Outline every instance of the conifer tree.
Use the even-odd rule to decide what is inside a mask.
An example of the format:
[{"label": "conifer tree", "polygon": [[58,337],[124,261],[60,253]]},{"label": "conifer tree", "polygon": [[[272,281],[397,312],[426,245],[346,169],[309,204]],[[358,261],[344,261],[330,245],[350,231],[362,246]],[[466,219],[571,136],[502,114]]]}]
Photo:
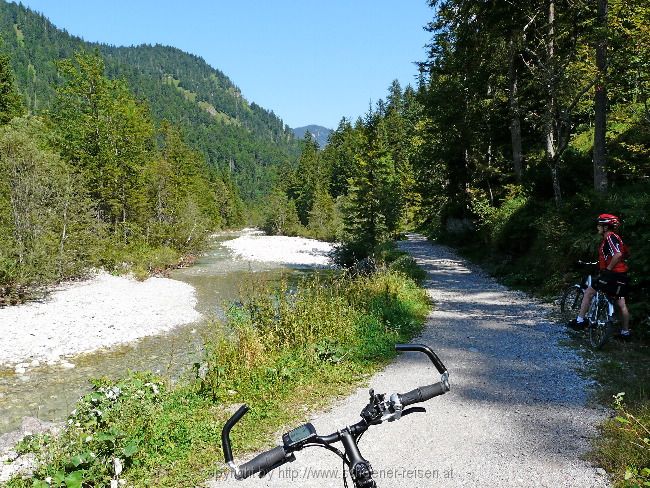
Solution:
[{"label": "conifer tree", "polygon": [[[0,125],[6,124],[13,118],[24,114],[24,108],[22,104],[22,100],[15,86],[14,75],[11,67],[9,58],[7,55],[0,53]],[[0,45],[1,47],[1,38]]]},{"label": "conifer tree", "polygon": [[266,208],[263,227],[264,231],[272,235],[295,235],[300,227],[300,223],[297,212],[295,202],[287,196],[285,192],[276,188],[268,198]]},{"label": "conifer tree", "polygon": [[245,207],[237,187],[231,176],[229,171],[220,171],[215,168],[211,168],[210,175],[210,180],[213,187],[217,205],[223,225],[229,228],[241,226],[245,223]]},{"label": "conifer tree", "polygon": [[317,239],[333,241],[340,232],[341,223],[341,219],[335,202],[331,195],[323,188],[319,187],[315,193],[313,205],[309,213],[308,229],[311,236]]},{"label": "conifer tree", "polygon": [[342,260],[361,259],[373,253],[377,245],[394,236],[397,231],[402,210],[399,192],[399,183],[396,176],[395,165],[387,145],[386,123],[382,118],[382,112],[379,110],[366,116],[364,136],[366,142],[356,158],[356,164],[350,181],[348,199],[344,209],[344,240],[346,249]]},{"label": "conifer tree", "polygon": [[165,189],[167,222],[172,224],[166,233],[170,237],[174,236],[174,245],[179,248],[183,248],[189,245],[193,246],[211,229],[221,226],[221,217],[214,185],[210,185],[210,176],[205,160],[201,154],[189,148],[183,139],[180,131],[166,121],[162,126],[161,133],[163,144],[161,157],[164,164],[160,163],[156,167],[163,171],[158,173],[161,184],[159,187]]},{"label": "conifer tree", "polygon": [[300,221],[303,225],[307,225],[309,218],[309,213],[313,205],[315,195],[317,188],[325,182],[320,160],[318,143],[313,138],[308,130],[305,134],[303,151],[300,157],[294,178],[294,183],[289,190],[290,197],[294,200]]},{"label": "conifer tree", "polygon": [[91,203],[85,194],[84,189],[70,169],[56,154],[46,148],[43,125],[39,120],[30,118],[17,118],[0,129],[0,286],[13,283],[26,285],[43,280],[56,280],[75,275],[79,270],[80,262],[87,259],[92,252],[96,227],[92,226]]},{"label": "conifer tree", "polygon": [[324,149],[321,155],[321,159],[324,169],[329,176],[329,190],[333,198],[347,194],[348,188],[348,180],[352,174],[355,162],[355,154],[359,148],[360,140],[359,141],[360,130],[356,130],[348,120],[343,118],[340,122],[338,127],[330,136],[328,145]]},{"label": "conifer tree", "polygon": [[95,53],[77,53],[73,59],[61,61],[59,67],[65,82],[58,90],[55,107],[51,114],[52,129],[55,135],[55,141],[63,156],[73,164],[86,180],[91,198],[95,201],[98,220],[110,223],[115,233],[120,226],[122,237],[126,240],[134,233],[141,232],[147,216],[142,212],[146,205],[140,186],[142,169],[152,154],[154,129],[146,107],[137,102],[123,81],[107,79],[104,73],[104,62],[96,51]]}]

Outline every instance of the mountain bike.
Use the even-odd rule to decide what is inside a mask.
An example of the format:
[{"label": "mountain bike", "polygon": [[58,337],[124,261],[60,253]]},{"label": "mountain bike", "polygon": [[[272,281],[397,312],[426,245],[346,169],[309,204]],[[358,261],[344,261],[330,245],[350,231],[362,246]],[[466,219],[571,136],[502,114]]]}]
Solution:
[{"label": "mountain bike", "polygon": [[[612,296],[605,292],[600,290],[598,286],[591,286],[594,278],[591,274],[588,274],[581,283],[572,285],[565,290],[560,301],[560,308],[564,319],[570,314],[574,319],[580,309],[585,290],[590,286],[596,289],[585,318],[585,332],[587,336],[589,344],[596,349],[600,349],[612,336],[614,332],[615,314],[615,309]],[[580,265],[593,266],[597,263],[579,262]]]},{"label": "mountain bike", "polygon": [[[360,412],[361,420],[353,425],[345,426],[330,435],[318,435],[312,423],[304,424],[284,434],[281,445],[258,455],[251,460],[239,466],[234,463],[229,435],[232,428],[246,413],[250,408],[246,405],[242,405],[225,424],[222,431],[222,445],[225,461],[238,481],[258,473],[261,477],[286,463],[296,461],[294,453],[309,447],[319,447],[327,449],[340,457],[344,462],[343,483],[347,488],[346,466],[355,488],[378,488],[373,478],[373,470],[369,462],[361,455],[358,445],[360,438],[370,427],[387,421],[392,422],[412,413],[427,411],[421,407],[405,408],[410,405],[426,401],[449,391],[449,373],[439,358],[428,346],[420,344],[397,344],[395,350],[405,352],[419,352],[427,355],[441,376],[440,382],[420,387],[406,393],[376,394],[371,388],[369,402]],[[343,443],[343,452],[332,445],[339,442]]]}]

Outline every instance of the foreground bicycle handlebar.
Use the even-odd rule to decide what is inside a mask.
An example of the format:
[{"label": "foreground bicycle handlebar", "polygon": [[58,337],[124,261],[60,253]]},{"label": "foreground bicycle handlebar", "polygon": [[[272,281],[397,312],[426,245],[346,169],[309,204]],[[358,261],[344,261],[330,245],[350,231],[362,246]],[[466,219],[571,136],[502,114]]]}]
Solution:
[{"label": "foreground bicycle handlebar", "polygon": [[[241,480],[259,472],[261,477],[284,464],[295,460],[294,452],[299,451],[306,447],[323,447],[339,455],[348,467],[355,487],[362,488],[377,487],[372,477],[372,468],[369,462],[362,457],[357,444],[360,437],[371,425],[377,425],[385,421],[391,422],[411,413],[424,412],[422,407],[406,408],[410,405],[426,401],[449,391],[449,374],[441,360],[428,346],[420,344],[397,344],[394,349],[403,352],[420,352],[426,354],[441,375],[439,382],[417,388],[406,393],[377,394],[371,389],[369,402],[360,413],[362,420],[357,423],[325,436],[317,435],[316,430],[311,423],[304,424],[283,435],[283,445],[274,448],[258,455],[251,460],[239,466],[234,463],[229,435],[232,428],[249,410],[248,405],[242,405],[226,423],[222,431],[222,444],[225,461],[233,472],[236,479]],[[345,453],[330,445],[341,441]]]}]

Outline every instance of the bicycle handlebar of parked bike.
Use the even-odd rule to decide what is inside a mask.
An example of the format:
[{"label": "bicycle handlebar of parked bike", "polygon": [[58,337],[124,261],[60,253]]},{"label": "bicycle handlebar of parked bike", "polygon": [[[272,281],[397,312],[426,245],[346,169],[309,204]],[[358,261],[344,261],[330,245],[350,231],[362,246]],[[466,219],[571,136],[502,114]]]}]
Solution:
[{"label": "bicycle handlebar of parked bike", "polygon": [[[236,479],[242,480],[256,473],[262,476],[286,463],[296,460],[293,453],[306,447],[317,446],[325,447],[341,456],[352,469],[357,464],[364,469],[368,466],[359,453],[355,440],[372,425],[377,425],[385,421],[393,421],[411,413],[424,411],[423,407],[405,409],[407,406],[426,401],[449,391],[449,374],[441,360],[428,346],[420,344],[397,344],[394,349],[403,352],[420,352],[426,354],[441,375],[441,381],[417,388],[406,393],[376,394],[370,389],[370,400],[361,413],[362,421],[329,435],[319,437],[311,423],[305,424],[283,435],[283,444],[260,454],[238,467],[234,462],[229,435],[232,428],[248,411],[249,407],[245,404],[240,407],[225,424],[222,431],[222,444],[225,461],[234,473]],[[340,441],[344,444],[346,457],[330,445]]]}]

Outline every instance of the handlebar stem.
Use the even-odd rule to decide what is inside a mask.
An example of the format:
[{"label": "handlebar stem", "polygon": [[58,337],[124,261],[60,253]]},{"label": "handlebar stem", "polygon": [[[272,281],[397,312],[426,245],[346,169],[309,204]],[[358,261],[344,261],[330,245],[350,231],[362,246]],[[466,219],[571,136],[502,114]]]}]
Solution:
[{"label": "handlebar stem", "polygon": [[349,471],[352,476],[356,486],[374,486],[374,482],[372,480],[372,468],[369,462],[363,458],[360,452],[355,438],[351,433],[348,427],[340,432],[340,437],[349,461]]},{"label": "handlebar stem", "polygon": [[233,462],[235,461],[230,461],[226,463],[229,467],[234,475],[236,480],[242,480],[243,478],[240,471],[238,466]]}]

